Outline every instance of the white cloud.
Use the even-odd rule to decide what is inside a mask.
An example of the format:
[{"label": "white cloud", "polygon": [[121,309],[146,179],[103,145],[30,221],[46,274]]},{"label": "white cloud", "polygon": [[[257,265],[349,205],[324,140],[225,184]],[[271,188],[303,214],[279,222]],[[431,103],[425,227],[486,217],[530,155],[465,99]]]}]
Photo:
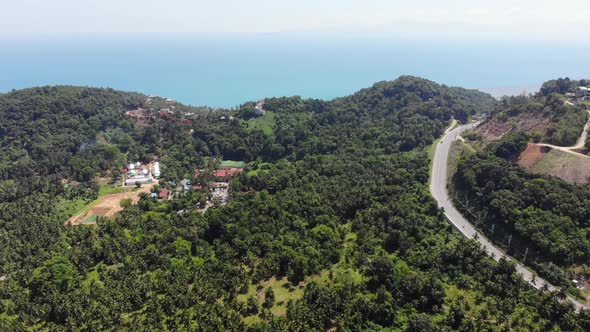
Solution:
[{"label": "white cloud", "polygon": [[484,16],[485,17],[489,15],[490,14],[490,10],[487,8],[471,8],[466,11],[467,16],[478,17]]},{"label": "white cloud", "polygon": [[510,8],[509,8],[504,11],[504,15],[507,16],[517,15],[521,13],[521,8],[519,7],[512,7]]}]

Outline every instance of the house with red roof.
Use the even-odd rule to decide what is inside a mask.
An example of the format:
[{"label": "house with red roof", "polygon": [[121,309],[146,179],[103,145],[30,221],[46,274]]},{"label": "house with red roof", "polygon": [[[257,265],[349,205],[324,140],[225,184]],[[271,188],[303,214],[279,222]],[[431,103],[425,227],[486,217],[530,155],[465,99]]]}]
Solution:
[{"label": "house with red roof", "polygon": [[170,190],[167,188],[165,188],[161,190],[159,194],[159,198],[162,199],[167,199],[170,193]]},{"label": "house with red roof", "polygon": [[223,168],[225,169],[220,169],[216,170],[213,174],[215,178],[219,181],[226,181],[243,171],[243,169],[239,168]]}]

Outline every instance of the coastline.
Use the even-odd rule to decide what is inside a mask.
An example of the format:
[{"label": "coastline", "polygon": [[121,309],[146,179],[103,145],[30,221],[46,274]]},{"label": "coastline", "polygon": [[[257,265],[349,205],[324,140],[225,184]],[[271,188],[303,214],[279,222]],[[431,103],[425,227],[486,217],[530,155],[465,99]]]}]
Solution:
[{"label": "coastline", "polygon": [[485,92],[490,94],[496,98],[500,98],[504,96],[514,96],[518,95],[535,93],[539,91],[542,85],[543,84],[531,84],[529,85],[510,86],[504,87],[482,88],[481,87],[480,91]]}]

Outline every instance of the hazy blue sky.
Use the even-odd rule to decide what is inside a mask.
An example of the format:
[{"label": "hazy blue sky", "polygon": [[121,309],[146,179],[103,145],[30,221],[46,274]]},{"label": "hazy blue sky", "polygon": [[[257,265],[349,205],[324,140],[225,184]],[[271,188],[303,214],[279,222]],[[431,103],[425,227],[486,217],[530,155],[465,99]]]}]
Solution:
[{"label": "hazy blue sky", "polygon": [[356,34],[413,38],[438,39],[442,38],[465,39],[560,39],[588,41],[590,28],[590,0],[564,0],[560,1],[534,0],[452,0],[448,1],[422,0],[405,1],[393,0],[303,0],[292,1],[268,0],[53,0],[3,0],[0,9],[0,36],[85,34],[92,33],[104,34],[109,33],[245,33],[278,32],[317,36],[318,33],[332,35]]}]

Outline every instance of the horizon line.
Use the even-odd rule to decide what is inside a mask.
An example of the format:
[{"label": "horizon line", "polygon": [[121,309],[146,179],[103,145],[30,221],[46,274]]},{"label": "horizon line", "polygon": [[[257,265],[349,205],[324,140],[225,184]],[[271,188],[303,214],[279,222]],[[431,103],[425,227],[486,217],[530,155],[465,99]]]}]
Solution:
[{"label": "horizon line", "polygon": [[[528,37],[517,37],[510,39],[506,39],[500,36],[488,36],[484,38],[476,36],[448,36],[435,38],[421,35],[413,36],[402,35],[398,33],[358,31],[354,32],[339,32],[308,30],[300,31],[271,31],[249,32],[229,32],[225,31],[217,32],[156,31],[150,32],[141,31],[115,32],[62,32],[42,33],[0,34],[0,40],[17,41],[36,39],[57,39],[92,38],[98,39],[105,38],[117,39],[136,38],[140,39],[153,38],[237,38],[263,38],[273,39],[279,37],[286,38],[285,41],[294,40],[327,41],[356,40],[363,39],[368,41],[375,40],[414,42],[468,42],[480,44],[491,43],[501,43],[506,44],[517,43],[547,43],[568,44],[580,42],[588,43],[588,40],[575,38],[567,39]],[[581,45],[571,45],[572,47]]]}]

